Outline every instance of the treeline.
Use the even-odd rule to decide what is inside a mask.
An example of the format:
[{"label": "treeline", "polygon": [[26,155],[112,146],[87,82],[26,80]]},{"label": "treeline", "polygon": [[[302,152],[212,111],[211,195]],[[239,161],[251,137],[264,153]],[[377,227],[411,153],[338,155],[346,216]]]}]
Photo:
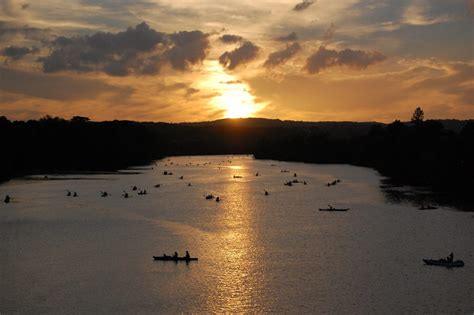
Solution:
[{"label": "treeline", "polygon": [[7,178],[14,176],[44,172],[79,171],[111,171],[137,164],[145,163],[153,159],[162,157],[163,153],[160,136],[145,124],[130,122],[90,122],[84,117],[74,117],[71,121],[47,116],[38,120],[20,121],[10,122],[4,117],[0,117],[0,138],[2,149],[0,157],[0,177]]},{"label": "treeline", "polygon": [[125,121],[93,122],[84,117],[75,117],[70,120],[47,116],[39,120],[21,121],[10,121],[4,117],[0,117],[0,141],[2,148],[0,156],[0,177],[4,179],[19,175],[45,172],[90,171],[111,171],[145,163],[170,155],[243,154],[253,154],[256,158],[317,163],[344,163],[375,168],[383,174],[405,183],[428,185],[436,189],[459,190],[469,189],[474,183],[474,122],[468,122],[458,131],[446,129],[440,121],[424,121],[419,118],[410,123],[394,122],[387,125],[376,123],[312,123],[259,119],[224,120],[214,122],[185,124],[145,123]]}]

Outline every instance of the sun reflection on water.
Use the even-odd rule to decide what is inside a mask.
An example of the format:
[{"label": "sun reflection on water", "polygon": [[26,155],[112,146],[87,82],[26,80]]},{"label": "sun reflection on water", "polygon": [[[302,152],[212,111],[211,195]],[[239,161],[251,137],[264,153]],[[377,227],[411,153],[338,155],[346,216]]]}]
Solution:
[{"label": "sun reflection on water", "polygon": [[[229,180],[222,188],[222,195],[226,197],[217,214],[217,219],[221,228],[217,257],[221,261],[222,267],[217,273],[215,292],[208,297],[208,302],[211,308],[218,312],[232,310],[238,312],[249,311],[257,302],[263,287],[262,278],[262,272],[255,263],[262,254],[262,250],[257,241],[258,235],[253,218],[255,209],[248,197],[251,193],[248,183]],[[228,171],[229,178],[233,175],[230,167]]]}]

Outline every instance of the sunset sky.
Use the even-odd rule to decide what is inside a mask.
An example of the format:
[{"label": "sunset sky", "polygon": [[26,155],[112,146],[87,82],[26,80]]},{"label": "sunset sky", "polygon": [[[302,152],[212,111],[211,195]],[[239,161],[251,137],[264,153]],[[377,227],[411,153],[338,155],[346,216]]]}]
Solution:
[{"label": "sunset sky", "polygon": [[0,0],[0,114],[12,119],[40,118],[46,114],[68,118],[78,114],[96,120],[126,119],[130,120],[175,122],[213,120],[228,117],[258,117],[313,121],[375,121],[388,122],[398,119],[407,120],[416,106],[422,106],[427,118],[474,118],[474,0],[317,0],[312,1],[268,0],[213,1],[202,0]]}]

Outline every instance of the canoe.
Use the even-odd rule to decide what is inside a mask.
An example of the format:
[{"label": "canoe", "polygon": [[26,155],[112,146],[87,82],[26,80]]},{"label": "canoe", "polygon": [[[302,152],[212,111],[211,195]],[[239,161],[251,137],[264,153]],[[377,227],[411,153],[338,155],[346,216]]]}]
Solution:
[{"label": "canoe", "polygon": [[153,256],[154,261],[155,260],[164,261],[185,261],[187,262],[192,261],[196,261],[199,259],[197,258],[192,257],[188,258],[184,257],[179,257],[175,258],[171,256]]},{"label": "canoe", "polygon": [[351,209],[348,208],[319,208],[319,211],[347,211]]},{"label": "canoe", "polygon": [[443,266],[448,268],[455,267],[462,267],[464,266],[464,262],[461,260],[460,260],[449,262],[445,260],[438,260],[428,259],[424,259],[422,260],[426,263],[424,264],[435,266]]}]

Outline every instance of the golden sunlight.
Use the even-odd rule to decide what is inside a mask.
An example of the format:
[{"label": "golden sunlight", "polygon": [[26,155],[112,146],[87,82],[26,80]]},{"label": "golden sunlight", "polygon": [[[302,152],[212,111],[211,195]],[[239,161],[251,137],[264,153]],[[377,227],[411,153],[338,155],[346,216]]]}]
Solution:
[{"label": "golden sunlight", "polygon": [[224,70],[217,60],[209,60],[204,62],[205,69],[209,74],[209,79],[202,83],[203,87],[210,90],[214,91],[218,94],[210,100],[210,104],[216,108],[224,111],[224,118],[244,118],[251,117],[266,106],[266,104],[255,102],[255,97],[250,93],[248,85],[241,81],[235,76],[224,71]]}]

